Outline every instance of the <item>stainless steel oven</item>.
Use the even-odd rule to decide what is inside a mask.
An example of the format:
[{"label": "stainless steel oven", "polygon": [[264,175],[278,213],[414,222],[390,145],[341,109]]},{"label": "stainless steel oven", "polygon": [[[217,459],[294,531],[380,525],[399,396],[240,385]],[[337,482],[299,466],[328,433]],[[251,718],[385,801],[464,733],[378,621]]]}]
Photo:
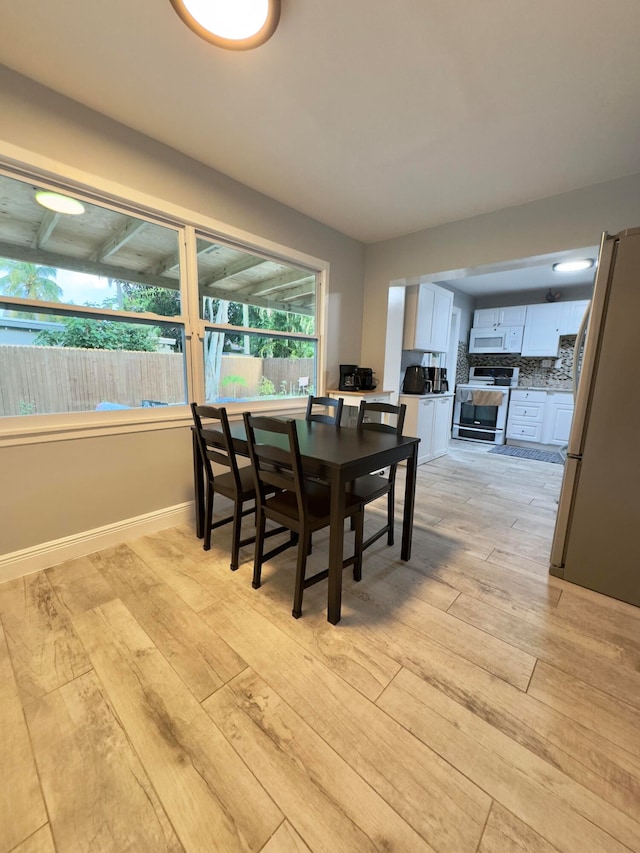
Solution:
[{"label": "stainless steel oven", "polygon": [[471,367],[469,383],[456,385],[452,437],[460,439],[498,444],[504,444],[510,389],[512,385],[517,385],[519,368],[509,367]]}]

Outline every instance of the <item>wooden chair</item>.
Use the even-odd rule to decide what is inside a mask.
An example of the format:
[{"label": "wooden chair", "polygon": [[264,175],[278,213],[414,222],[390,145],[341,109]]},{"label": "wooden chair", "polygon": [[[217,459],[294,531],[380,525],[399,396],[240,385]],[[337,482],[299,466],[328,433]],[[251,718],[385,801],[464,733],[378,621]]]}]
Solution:
[{"label": "wooden chair", "polygon": [[[238,466],[229,427],[226,409],[192,403],[191,407],[198,450],[204,473],[204,551],[210,550],[212,530],[232,522],[232,544],[230,569],[234,571],[238,569],[239,548],[255,542],[255,535],[241,539],[242,517],[255,514],[255,502],[256,496],[254,476],[250,466],[242,467]],[[219,493],[233,502],[233,514],[213,523],[214,493]],[[222,473],[214,474],[213,463],[228,469]],[[282,530],[270,530],[266,535],[272,536]],[[251,501],[252,505],[245,509],[244,505]]]},{"label": "wooden chair", "polygon": [[[396,464],[389,467],[388,475],[376,474],[365,475],[352,482],[349,487],[349,492],[361,501],[363,509],[369,503],[387,495],[387,523],[366,540],[362,544],[363,551],[387,533],[387,545],[394,545],[394,521]],[[387,432],[401,436],[404,424],[406,409],[405,403],[398,406],[385,403],[378,403],[362,401],[358,412],[357,429]],[[386,422],[370,421],[366,418],[371,412],[385,417],[394,416],[396,421],[395,425]]]},{"label": "wooden chair", "polygon": [[[327,397],[320,397],[308,396],[305,420],[310,421],[314,421],[324,423],[331,425],[340,426],[343,406],[344,402],[343,398],[336,399]],[[320,412],[314,411],[314,406],[324,407],[324,411]]]},{"label": "wooden chair", "polygon": [[[245,413],[244,418],[250,456],[252,461],[257,495],[257,524],[253,585],[255,589],[260,588],[262,565],[274,556],[297,544],[297,565],[292,616],[300,618],[304,589],[328,577],[328,569],[323,570],[306,579],[306,565],[312,533],[330,525],[330,490],[327,485],[306,479],[303,474],[295,421],[255,416]],[[353,556],[343,561],[343,568],[353,565],[354,579],[361,578],[361,564],[363,525],[362,505],[358,498],[346,494],[344,518],[355,516],[355,547]],[[291,539],[264,554],[265,525],[268,518],[291,531]],[[269,497],[268,490],[275,488],[282,490]]]}]

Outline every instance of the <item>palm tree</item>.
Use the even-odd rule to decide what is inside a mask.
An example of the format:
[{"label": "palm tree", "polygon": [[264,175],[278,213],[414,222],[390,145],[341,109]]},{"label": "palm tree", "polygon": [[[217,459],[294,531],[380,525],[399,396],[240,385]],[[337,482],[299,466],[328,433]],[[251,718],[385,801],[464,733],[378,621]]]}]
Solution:
[{"label": "palm tree", "polygon": [[[56,268],[10,259],[0,260],[0,268],[7,273],[0,278],[0,293],[13,297],[23,299],[31,299],[50,302],[60,302],[64,290],[54,281],[57,274]],[[34,318],[34,314],[26,312],[11,312],[27,318]]]}]

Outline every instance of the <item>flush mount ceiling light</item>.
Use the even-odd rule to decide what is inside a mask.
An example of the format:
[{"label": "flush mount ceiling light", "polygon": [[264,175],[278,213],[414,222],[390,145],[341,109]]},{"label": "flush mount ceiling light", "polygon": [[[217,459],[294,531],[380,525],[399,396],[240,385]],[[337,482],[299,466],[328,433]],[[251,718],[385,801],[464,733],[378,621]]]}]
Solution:
[{"label": "flush mount ceiling light", "polygon": [[35,195],[36,201],[44,207],[58,213],[73,215],[81,214],[85,212],[85,207],[77,200],[54,192],[46,191],[38,191]]},{"label": "flush mount ceiling light", "polygon": [[267,41],[276,29],[280,15],[280,0],[169,0],[184,23],[202,38],[220,47],[236,50],[244,50],[256,47]]},{"label": "flush mount ceiling light", "polygon": [[585,259],[555,263],[552,268],[554,272],[572,272],[581,271],[589,268],[594,265],[594,260],[589,258]]}]

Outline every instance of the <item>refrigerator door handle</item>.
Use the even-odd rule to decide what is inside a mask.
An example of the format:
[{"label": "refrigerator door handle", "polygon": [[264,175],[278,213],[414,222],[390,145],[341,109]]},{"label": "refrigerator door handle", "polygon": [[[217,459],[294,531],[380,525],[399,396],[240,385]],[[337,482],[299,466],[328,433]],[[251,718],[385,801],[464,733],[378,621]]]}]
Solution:
[{"label": "refrigerator door handle", "polygon": [[609,289],[610,279],[613,274],[613,259],[619,242],[617,237],[611,237],[605,232],[602,237],[595,283],[585,334],[585,344],[582,354],[580,374],[575,401],[574,411],[568,446],[568,454],[578,456],[582,454],[586,427],[587,415],[590,402],[592,380],[596,369]]},{"label": "refrigerator door handle", "polygon": [[573,506],[581,462],[581,458],[567,457],[565,467],[555,526],[550,558],[550,573],[558,577],[564,577],[564,566],[567,543]]},{"label": "refrigerator door handle", "polygon": [[591,300],[587,306],[581,321],[575,343],[574,350],[572,378],[574,405],[576,400],[580,373],[578,366],[579,365],[581,352],[585,343],[587,325],[589,320],[592,305]]}]

